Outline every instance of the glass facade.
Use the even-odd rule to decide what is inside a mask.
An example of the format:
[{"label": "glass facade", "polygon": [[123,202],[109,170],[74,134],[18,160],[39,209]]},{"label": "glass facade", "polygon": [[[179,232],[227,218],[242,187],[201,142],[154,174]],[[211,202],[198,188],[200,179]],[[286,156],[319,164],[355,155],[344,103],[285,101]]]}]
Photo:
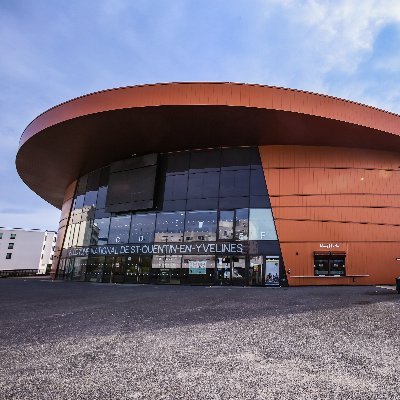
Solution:
[{"label": "glass facade", "polygon": [[[281,264],[280,252],[267,189],[257,147],[221,148],[142,156],[120,161],[81,177],[78,182],[63,245],[63,251],[58,270],[58,278],[97,282],[134,283],[154,283],[206,285],[265,285],[266,260],[274,258]],[[153,186],[138,181],[147,180],[153,182]],[[148,171],[141,177],[141,170]],[[279,265],[278,275],[283,267]]]}]

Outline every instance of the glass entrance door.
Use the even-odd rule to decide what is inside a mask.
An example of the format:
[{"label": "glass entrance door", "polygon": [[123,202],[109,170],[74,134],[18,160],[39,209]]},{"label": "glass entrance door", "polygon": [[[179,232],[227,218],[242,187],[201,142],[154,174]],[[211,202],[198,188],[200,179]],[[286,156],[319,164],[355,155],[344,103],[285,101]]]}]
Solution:
[{"label": "glass entrance door", "polygon": [[111,279],[112,283],[123,283],[124,281],[124,274],[126,267],[126,257],[122,257],[118,256],[119,257],[114,257],[114,260],[111,273]]},{"label": "glass entrance door", "polygon": [[246,256],[224,256],[222,257],[218,257],[217,262],[217,280],[219,284],[228,285],[245,285],[246,281]]},{"label": "glass entrance door", "polygon": [[252,256],[254,257],[250,257],[249,263],[248,278],[248,285],[251,286],[262,286],[262,272],[263,260],[263,256]]}]

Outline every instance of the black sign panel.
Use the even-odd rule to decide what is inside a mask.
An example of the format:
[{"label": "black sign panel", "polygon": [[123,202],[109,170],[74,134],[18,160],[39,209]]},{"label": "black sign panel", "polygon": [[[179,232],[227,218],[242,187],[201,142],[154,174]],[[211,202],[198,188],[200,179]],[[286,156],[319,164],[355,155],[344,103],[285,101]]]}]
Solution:
[{"label": "black sign panel", "polygon": [[70,257],[107,256],[136,255],[134,254],[147,255],[165,255],[218,254],[247,254],[249,246],[247,242],[197,242],[195,243],[171,243],[137,244],[131,244],[109,245],[71,248],[63,250],[62,255],[63,258]]}]

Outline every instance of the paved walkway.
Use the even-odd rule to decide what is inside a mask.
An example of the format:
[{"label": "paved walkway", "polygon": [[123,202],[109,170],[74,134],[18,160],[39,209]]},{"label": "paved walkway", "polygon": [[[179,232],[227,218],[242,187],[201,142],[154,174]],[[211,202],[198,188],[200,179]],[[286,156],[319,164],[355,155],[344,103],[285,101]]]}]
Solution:
[{"label": "paved walkway", "polygon": [[317,287],[273,289],[261,288],[246,289],[230,287],[221,288],[125,285],[108,285],[50,281],[43,279],[2,279],[0,285],[0,399],[54,400],[63,399],[238,399],[398,399],[400,370],[400,296],[388,288],[366,287]]}]

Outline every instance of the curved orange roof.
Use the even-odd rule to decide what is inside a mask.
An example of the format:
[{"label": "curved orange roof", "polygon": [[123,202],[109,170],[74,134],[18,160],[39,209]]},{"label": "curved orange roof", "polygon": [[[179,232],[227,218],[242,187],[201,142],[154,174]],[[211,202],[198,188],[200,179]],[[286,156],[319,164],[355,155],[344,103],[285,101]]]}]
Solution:
[{"label": "curved orange roof", "polygon": [[400,151],[400,116],[368,106],[328,96],[301,91],[267,86],[231,83],[169,83],[128,87],[101,91],[74,99],[52,108],[40,115],[28,125],[22,134],[16,160],[18,173],[27,185],[45,200],[61,209],[65,188],[81,175],[116,160],[136,154],[221,146],[280,144],[319,145],[367,148]]}]

